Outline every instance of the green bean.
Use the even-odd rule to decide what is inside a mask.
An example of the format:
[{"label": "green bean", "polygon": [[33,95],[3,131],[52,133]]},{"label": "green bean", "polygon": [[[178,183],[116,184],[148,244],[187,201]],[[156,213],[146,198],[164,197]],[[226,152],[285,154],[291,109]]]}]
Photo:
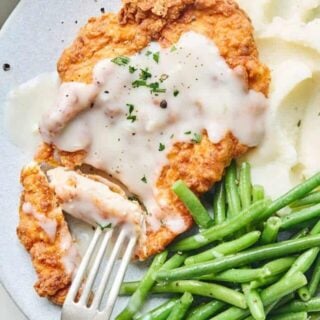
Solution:
[{"label": "green bean", "polygon": [[214,315],[225,307],[225,303],[215,300],[209,302],[196,307],[190,312],[187,318],[187,320],[206,320],[210,317]]},{"label": "green bean", "polygon": [[310,232],[311,235],[320,234],[320,219],[312,229]]},{"label": "green bean", "polygon": [[240,197],[239,196],[237,184],[237,170],[235,161],[232,161],[232,162],[226,171],[225,181],[226,195],[227,201],[230,211],[230,218],[237,216],[240,213],[241,209]]},{"label": "green bean", "polygon": [[184,262],[187,257],[187,255],[186,254],[176,253],[161,266],[159,270],[170,270],[181,266]]},{"label": "green bean", "polygon": [[293,301],[277,310],[275,311],[278,313],[297,312],[305,311],[306,312],[319,312],[320,310],[320,297],[317,297],[305,302],[297,300]]},{"label": "green bean", "polygon": [[237,306],[240,308],[246,308],[246,304],[245,299],[243,294],[227,287],[221,285],[194,280],[182,280],[180,281],[169,282],[161,283],[157,283],[152,289],[152,293],[181,293],[188,292],[195,295],[212,298]]},{"label": "green bean", "polygon": [[292,257],[284,257],[286,258],[281,258],[270,262],[261,267],[264,272],[265,276],[253,281],[250,283],[250,287],[254,289],[270,285],[270,284],[274,283],[280,279],[279,275],[288,270],[292,265],[295,262],[296,258]]},{"label": "green bean", "polygon": [[311,297],[314,297],[316,293],[319,286],[320,280],[320,255],[318,255],[314,268],[312,274],[310,281],[308,285],[309,292]]},{"label": "green bean", "polygon": [[249,287],[251,286],[247,284],[242,286],[243,291],[246,299],[247,304],[251,314],[255,320],[265,320],[266,316],[263,304],[259,294],[257,290]]},{"label": "green bean", "polygon": [[305,312],[300,312],[296,313],[290,313],[278,315],[275,315],[270,318],[270,320],[307,320],[308,318],[308,314]]},{"label": "green bean", "polygon": [[[157,255],[156,255],[152,263],[144,277],[140,283],[137,289],[131,297],[126,308],[116,317],[116,320],[122,320],[131,319],[139,310],[142,306],[155,282],[154,275],[161,267],[164,263],[168,254],[167,250]],[[163,270],[167,272],[169,270]]]},{"label": "green bean", "polygon": [[293,208],[299,207],[316,204],[320,203],[320,193],[318,190],[307,195],[303,198],[299,200],[296,201],[290,205]]},{"label": "green bean", "polygon": [[189,265],[174,269],[169,272],[167,271],[158,271],[156,276],[158,280],[175,280],[192,278],[214,273],[218,273],[231,268],[249,264],[254,262],[287,256],[291,254],[297,253],[320,245],[320,235],[312,235],[299,239],[289,240],[254,248],[229,256],[224,257],[211,261],[193,265]]},{"label": "green bean", "polygon": [[277,259],[276,260],[269,262],[262,267],[263,270],[265,270],[265,274],[268,276],[277,275],[282,273],[288,270],[292,265],[295,261],[297,259],[294,257],[287,257],[283,258]]},{"label": "green bean", "polygon": [[215,219],[214,221],[216,225],[218,225],[222,223],[226,220],[226,202],[225,187],[223,181],[217,185],[214,197],[213,206],[214,215]]},{"label": "green bean", "polygon": [[135,317],[132,319],[137,320],[166,320],[171,311],[176,305],[179,300],[180,299],[173,298],[162,304],[156,308],[150,311],[145,314],[138,317]]},{"label": "green bean", "polygon": [[305,286],[300,288],[299,288],[297,292],[298,294],[298,295],[302,301],[308,301],[312,298],[311,297],[309,290],[307,286]]},{"label": "green bean", "polygon": [[257,288],[263,285],[268,285],[270,277],[276,276],[274,280],[278,280],[278,275],[288,270],[295,261],[297,259],[293,257],[285,257],[270,262],[259,268],[255,269],[230,269],[216,275],[213,274],[205,275],[199,278],[202,280],[209,280],[214,281],[214,280],[231,282],[236,283],[242,283],[251,282],[251,288]]},{"label": "green bean", "polygon": [[202,204],[198,198],[188,187],[184,181],[180,180],[173,183],[172,189],[177,196],[182,201],[189,211],[196,223],[200,227],[205,229],[209,227],[214,223],[210,216],[208,212]]},{"label": "green bean", "polygon": [[291,228],[298,225],[303,222],[316,218],[320,217],[320,204],[307,208],[303,209],[299,211],[292,213],[289,214],[281,218],[281,229],[284,230]]},{"label": "green bean", "polygon": [[301,198],[314,189],[318,186],[320,185],[320,173],[318,173],[313,176],[302,183],[298,185],[285,194],[274,201],[272,203],[268,208],[261,216],[261,220],[264,220],[268,218],[273,214],[283,208],[297,200]]},{"label": "green bean", "polygon": [[[303,286],[307,283],[307,278],[301,273],[299,272],[295,274],[290,278],[284,278],[280,280],[276,283],[272,285],[261,291],[260,296],[264,306],[266,307],[274,302],[291,293]],[[232,307],[212,318],[211,320],[237,320],[242,319],[249,315],[250,312],[247,310],[242,310],[236,307]]]},{"label": "green bean", "polygon": [[248,208],[251,204],[252,198],[251,200],[252,192],[251,177],[251,173],[250,164],[244,161],[241,165],[240,169],[239,188],[239,192],[241,203],[242,208]]},{"label": "green bean", "polygon": [[193,298],[191,294],[187,292],[185,292],[179,300],[177,304],[172,310],[167,319],[168,320],[180,320],[184,319],[185,316],[193,301]]},{"label": "green bean", "polygon": [[230,269],[216,275],[213,274],[200,277],[199,279],[203,280],[216,281],[220,281],[236,283],[245,283],[260,279],[266,276],[266,270],[262,268],[258,268],[256,269]]},{"label": "green bean", "polygon": [[217,246],[212,248],[193,256],[188,257],[185,261],[185,265],[189,265],[206,261],[212,260],[216,258],[219,258],[223,256],[233,254],[241,251],[250,247],[258,241],[260,237],[261,233],[258,231],[253,231],[235,240],[227,242],[222,243]]},{"label": "green bean", "polygon": [[312,248],[306,251],[298,257],[286,274],[285,277],[289,277],[293,274],[297,272],[301,272],[304,273],[309,270],[309,269],[312,265],[317,257],[319,252],[319,248],[317,246],[316,248]]},{"label": "green bean", "polygon": [[282,278],[282,275],[276,274],[278,275],[272,275],[267,277],[252,281],[250,284],[250,287],[254,289],[265,287],[266,287],[277,282],[278,281]]},{"label": "green bean", "polygon": [[216,240],[220,240],[235,233],[243,228],[253,221],[258,220],[261,215],[266,209],[270,202],[269,200],[263,200],[254,204],[248,208],[242,211],[241,214],[219,225],[214,226],[200,233],[180,241],[171,247],[172,250],[179,251],[186,251],[196,249],[204,246]]},{"label": "green bean", "polygon": [[266,221],[262,235],[260,241],[261,244],[267,244],[272,243],[276,241],[278,236],[279,230],[281,226],[281,219],[278,217],[271,217]]},{"label": "green bean", "polygon": [[[279,299],[272,303],[268,306],[267,306],[265,310],[267,315],[273,310],[280,307],[281,306],[286,304],[292,300],[294,299],[294,293],[290,293],[292,294],[287,295],[284,297],[280,299]],[[253,320],[251,319],[244,319],[247,320]]]},{"label": "green bean", "polygon": [[265,194],[264,187],[259,185],[254,185],[252,188],[252,201],[255,202],[262,200],[265,198]]}]

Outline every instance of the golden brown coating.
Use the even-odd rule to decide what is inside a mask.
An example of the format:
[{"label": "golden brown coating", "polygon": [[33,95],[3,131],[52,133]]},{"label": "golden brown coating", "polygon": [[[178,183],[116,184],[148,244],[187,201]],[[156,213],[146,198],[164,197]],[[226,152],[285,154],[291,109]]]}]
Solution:
[{"label": "golden brown coating", "polygon": [[164,47],[170,46],[178,41],[182,33],[189,31],[202,33],[215,42],[223,56],[231,68],[242,67],[250,87],[267,95],[270,81],[269,69],[259,61],[257,48],[253,36],[253,28],[249,19],[233,0],[123,0],[124,5],[118,16],[113,13],[108,13],[102,16],[91,18],[88,22],[80,31],[77,37],[71,46],[65,50],[58,63],[58,70],[62,81],[73,81],[90,82],[93,68],[96,63],[102,59],[123,55],[131,55],[140,51],[152,40],[156,40]]},{"label": "golden brown coating", "polygon": [[46,297],[55,303],[60,305],[63,303],[71,282],[71,274],[66,271],[62,259],[67,252],[61,247],[66,246],[68,250],[68,241],[70,241],[71,237],[61,209],[58,204],[55,196],[49,187],[46,176],[41,171],[39,165],[32,164],[25,167],[21,173],[21,181],[23,188],[23,192],[21,197],[19,213],[20,219],[17,229],[17,234],[21,242],[30,254],[35,269],[38,276],[38,280],[35,284],[35,289],[41,297]]},{"label": "golden brown coating", "polygon": [[[237,68],[241,69],[245,81],[249,87],[267,95],[270,81],[269,69],[259,61],[258,53],[253,36],[253,30],[250,20],[233,0],[123,0],[124,5],[118,16],[111,13],[91,19],[81,30],[73,44],[65,50],[58,63],[58,70],[62,81],[75,81],[90,82],[94,65],[103,58],[112,58],[119,55],[132,55],[147,46],[150,41],[157,40],[164,48],[176,43],[184,32],[195,31],[203,34],[214,41],[223,56],[231,68]],[[218,144],[211,143],[205,133],[200,144],[184,143],[177,143],[168,154],[169,164],[164,167],[157,183],[157,198],[165,201],[167,205],[163,210],[169,214],[177,211],[183,219],[187,229],[191,227],[193,222],[191,217],[184,206],[171,191],[172,184],[179,179],[183,179],[193,191],[199,194],[208,191],[216,181],[221,180],[225,167],[229,165],[231,159],[241,155],[247,151],[247,147],[240,144],[230,133]],[[160,251],[178,235],[163,226],[156,232],[148,230],[148,240],[144,247],[140,248],[137,255],[139,259],[144,259],[153,254]]]}]

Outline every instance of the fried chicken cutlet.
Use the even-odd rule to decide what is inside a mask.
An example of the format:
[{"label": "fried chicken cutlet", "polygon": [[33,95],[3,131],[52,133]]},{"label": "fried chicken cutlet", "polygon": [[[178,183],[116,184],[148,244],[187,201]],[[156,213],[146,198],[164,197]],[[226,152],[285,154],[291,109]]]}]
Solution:
[{"label": "fried chicken cutlet", "polygon": [[[267,95],[270,81],[269,70],[259,61],[258,53],[253,36],[253,29],[249,19],[233,0],[183,0],[165,1],[161,0],[151,1],[125,0],[123,7],[118,15],[110,13],[89,20],[88,24],[84,26],[71,46],[64,51],[58,63],[58,69],[62,82],[77,81],[90,83],[92,79],[92,71],[97,62],[105,58],[113,58],[121,55],[130,56],[140,51],[152,41],[158,41],[162,47],[169,47],[176,43],[182,34],[188,31],[194,31],[200,33],[213,40],[219,49],[221,55],[232,69],[237,68],[241,70],[244,81],[250,89],[254,89]],[[200,194],[209,190],[213,184],[221,179],[225,168],[231,160],[243,154],[248,150],[248,146],[242,145],[230,132],[218,143],[212,143],[204,131],[202,140],[199,144],[183,143],[176,143],[168,154],[168,164],[164,166],[156,184],[158,202],[167,204],[167,212],[178,211],[185,222],[186,230],[192,226],[193,220],[184,206],[172,192],[171,187],[174,182],[180,179],[184,180],[195,193]],[[155,232],[148,229],[148,240],[143,248],[138,248],[137,257],[142,260],[153,254],[162,250],[178,235],[167,228],[163,226]]]},{"label": "fried chicken cutlet", "polygon": [[[121,56],[130,56],[141,51],[152,41],[157,41],[162,47],[169,47],[176,43],[185,32],[194,31],[204,35],[216,43],[221,55],[232,69],[240,70],[243,81],[247,87],[267,95],[269,86],[269,70],[259,61],[258,53],[253,36],[253,29],[249,19],[234,1],[226,0],[166,0],[144,1],[126,0],[119,14],[110,13],[91,19],[82,29],[72,45],[64,51],[58,63],[58,71],[62,82],[75,82],[91,83],[94,66],[103,59]],[[164,204],[166,213],[177,212],[184,221],[184,231],[192,227],[193,220],[187,209],[171,190],[172,183],[180,179],[184,180],[191,189],[199,195],[207,191],[222,177],[225,168],[230,164],[231,160],[243,154],[248,150],[248,146],[241,144],[233,134],[229,132],[219,143],[213,143],[204,131],[200,143],[176,142],[167,154],[168,162],[162,169],[156,183],[156,198],[159,203]],[[39,222],[31,215],[20,209],[20,224],[18,230],[19,237],[31,255],[40,279],[44,279],[35,286],[39,294],[48,297],[55,302],[62,303],[71,280],[60,261],[59,236],[52,242],[39,226]],[[83,164],[86,154],[84,150],[69,152],[59,150],[53,145],[43,144],[35,159],[40,163],[48,163],[52,166],[64,166],[72,169],[78,168]],[[174,232],[163,224],[157,231],[147,227],[147,240],[139,244],[136,251],[136,257],[141,260],[163,250],[181,232]],[[40,188],[32,192],[36,194],[29,202],[37,208],[41,202],[40,195],[45,185],[45,196],[56,197],[51,189],[47,189],[47,182],[39,185],[35,183],[33,188]],[[27,183],[22,179],[24,190],[22,203],[33,182]],[[23,172],[22,176],[28,176],[29,169]],[[38,170],[34,176],[43,176]],[[59,212],[59,221],[63,219]],[[45,256],[42,260],[42,251]]]}]

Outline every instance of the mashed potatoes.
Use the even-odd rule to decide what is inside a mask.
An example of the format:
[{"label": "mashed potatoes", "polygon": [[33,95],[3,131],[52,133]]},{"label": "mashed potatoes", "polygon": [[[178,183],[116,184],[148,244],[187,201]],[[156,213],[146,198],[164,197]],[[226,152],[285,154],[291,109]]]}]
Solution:
[{"label": "mashed potatoes", "polygon": [[320,0],[238,0],[239,4],[250,16],[256,29],[256,37],[262,61],[268,65],[272,73],[272,81],[270,91],[271,110],[267,135],[261,146],[252,151],[246,158],[252,163],[254,182],[265,186],[268,194],[274,198],[305,178],[320,170],[320,43],[319,39],[320,31]]}]

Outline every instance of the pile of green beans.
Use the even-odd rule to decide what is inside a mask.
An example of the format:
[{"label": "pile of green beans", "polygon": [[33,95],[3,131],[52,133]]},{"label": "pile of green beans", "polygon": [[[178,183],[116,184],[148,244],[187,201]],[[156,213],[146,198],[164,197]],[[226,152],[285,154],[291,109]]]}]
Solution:
[{"label": "pile of green beans", "polygon": [[[199,229],[198,233],[180,240],[155,257],[144,277],[138,281],[123,283],[119,295],[131,296],[127,306],[116,318],[116,320],[183,320],[296,320],[308,319],[313,316],[316,320],[320,309],[320,299],[316,296],[320,288],[320,193],[317,189],[320,185],[320,173],[313,176],[274,201],[267,199],[263,186],[252,184],[250,164],[245,161],[239,166],[232,162],[223,179],[213,188],[214,195],[212,200],[213,216],[201,202],[197,195],[190,190],[185,182],[180,180],[173,185],[172,190],[189,211]],[[156,308],[141,315],[141,311],[145,302],[155,294],[166,294],[173,297]],[[296,230],[294,235],[288,236],[290,230]]]}]

